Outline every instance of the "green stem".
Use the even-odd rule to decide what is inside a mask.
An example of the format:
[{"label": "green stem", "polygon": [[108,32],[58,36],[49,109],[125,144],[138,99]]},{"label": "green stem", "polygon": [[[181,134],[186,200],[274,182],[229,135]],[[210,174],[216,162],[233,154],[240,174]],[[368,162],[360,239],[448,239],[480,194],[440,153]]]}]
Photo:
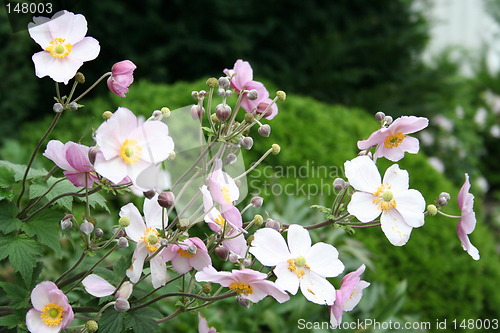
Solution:
[{"label": "green stem", "polygon": [[226,293],[219,296],[211,297],[206,297],[195,294],[186,293],[180,292],[167,293],[159,296],[149,301],[131,308],[130,309],[129,311],[133,311],[150,305],[164,298],[169,297],[173,297],[177,296],[182,297],[193,298],[205,301],[216,301],[235,296],[237,294],[234,290],[230,292]]},{"label": "green stem", "polygon": [[79,96],[73,100],[73,102],[77,102],[82,98],[89,92],[100,82],[105,78],[112,75],[112,73],[110,72],[103,74],[100,78]]},{"label": "green stem", "polygon": [[86,251],[83,251],[80,257],[76,263],[60,276],[55,282],[56,285],[65,277],[77,267],[78,267],[86,256]]}]

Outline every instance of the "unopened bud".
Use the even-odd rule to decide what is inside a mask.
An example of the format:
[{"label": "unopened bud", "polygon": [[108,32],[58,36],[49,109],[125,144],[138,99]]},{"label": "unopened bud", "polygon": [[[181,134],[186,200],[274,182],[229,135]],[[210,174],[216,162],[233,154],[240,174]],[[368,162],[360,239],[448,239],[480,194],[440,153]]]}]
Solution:
[{"label": "unopened bud", "polygon": [[204,283],[202,286],[202,292],[206,294],[210,294],[212,290],[212,288],[211,283]]},{"label": "unopened bud", "polygon": [[71,228],[73,224],[71,220],[69,219],[65,219],[61,221],[60,224],[62,230],[67,230]]},{"label": "unopened bud", "polygon": [[167,159],[168,160],[174,160],[176,156],[176,154],[174,151],[170,153]]},{"label": "unopened bud", "polygon": [[86,83],[85,82],[85,77],[83,73],[79,72],[77,72],[74,77],[76,82],[80,84]]},{"label": "unopened bud", "polygon": [[254,216],[253,223],[257,226],[259,226],[263,224],[263,217],[260,215],[258,214]]},{"label": "unopened bud", "polygon": [[336,178],[333,183],[334,189],[338,191],[339,191],[345,188],[346,184],[345,180],[341,178]]},{"label": "unopened bud", "polygon": [[250,301],[246,298],[241,297],[243,296],[236,296],[236,302],[240,305],[246,308],[249,308],[250,306]]},{"label": "unopened bud", "polygon": [[437,205],[438,205],[442,207],[446,206],[448,204],[448,200],[445,200],[447,199],[443,197],[439,197],[437,200]]},{"label": "unopened bud", "polygon": [[268,219],[270,220],[266,221],[265,226],[266,228],[270,228],[279,231],[281,227],[281,226],[280,222],[277,221],[272,219]]},{"label": "unopened bud", "polygon": [[258,131],[259,135],[263,136],[264,137],[269,137],[271,132],[271,127],[267,124],[265,124],[260,127],[259,127]]},{"label": "unopened bud", "polygon": [[233,92],[231,91],[233,90],[226,90],[224,96],[224,97],[228,98],[231,97]]},{"label": "unopened bud", "polygon": [[251,198],[251,205],[252,203],[253,207],[258,208],[262,206],[263,204],[264,199],[262,197],[258,196]]},{"label": "unopened bud", "polygon": [[430,203],[427,207],[427,212],[428,210],[429,215],[434,216],[437,214],[438,210],[436,206],[431,204]]},{"label": "unopened bud", "polygon": [[166,247],[169,243],[169,241],[167,239],[163,238],[161,238],[160,243],[161,246]]},{"label": "unopened bud", "polygon": [[191,115],[193,119],[194,120],[198,120],[202,119],[203,116],[205,112],[205,110],[204,108],[199,106],[200,105],[193,105],[191,108]]},{"label": "unopened bud", "polygon": [[88,152],[88,154],[89,160],[92,165],[95,163],[96,157],[99,151],[100,151],[99,147],[95,146],[91,146]]},{"label": "unopened bud", "polygon": [[248,90],[247,97],[250,100],[257,100],[259,96],[258,92],[256,91],[258,90],[253,89],[249,91]]},{"label": "unopened bud", "polygon": [[154,190],[150,190],[143,192],[143,194],[147,199],[151,199],[156,195],[156,191]]},{"label": "unopened bud", "polygon": [[231,153],[227,155],[225,160],[226,164],[232,164],[237,160],[237,156],[233,153]]},{"label": "unopened bud", "polygon": [[380,122],[385,119],[385,113],[383,112],[377,112],[375,115],[375,119]]},{"label": "unopened bud", "polygon": [[62,104],[60,103],[55,103],[53,106],[53,110],[55,113],[59,113],[63,111],[64,108]]},{"label": "unopened bud", "polygon": [[231,108],[229,105],[225,104],[220,104],[218,105],[217,105],[215,113],[217,117],[220,122],[225,122],[230,117],[231,113]]},{"label": "unopened bud", "polygon": [[442,197],[446,200],[450,200],[450,198],[451,198],[449,193],[445,192],[441,192],[443,193],[440,193],[439,197]]},{"label": "unopened bud", "polygon": [[168,107],[162,107],[161,110],[160,110],[165,118],[170,117],[171,111]]},{"label": "unopened bud", "polygon": [[117,243],[118,247],[123,248],[125,248],[129,246],[128,240],[124,237],[121,237],[119,238]]},{"label": "unopened bud", "polygon": [[97,238],[101,238],[104,234],[103,230],[101,228],[97,228],[94,230],[94,234]]},{"label": "unopened bud", "polygon": [[272,154],[276,155],[280,153],[281,148],[280,147],[278,144],[273,144],[271,148],[272,150]]},{"label": "unopened bud", "polygon": [[228,260],[233,263],[236,263],[238,261],[239,257],[238,255],[234,253],[230,253],[228,257]]},{"label": "unopened bud", "polygon": [[115,298],[121,298],[123,299],[128,300],[131,295],[133,291],[133,284],[130,282],[129,281],[125,281],[120,287],[116,293],[115,294]]},{"label": "unopened bud", "polygon": [[285,92],[280,90],[281,91],[277,91],[276,94],[276,95],[280,101],[285,101],[286,99],[286,94]]},{"label": "unopened bud", "polygon": [[254,122],[255,116],[251,113],[246,113],[244,116],[245,123],[246,122],[250,124]]},{"label": "unopened bud", "polygon": [[80,231],[85,234],[88,235],[90,235],[94,229],[94,225],[86,220],[80,225]]},{"label": "unopened bud", "polygon": [[227,249],[221,246],[218,246],[215,250],[215,254],[220,258],[223,260],[227,260],[228,259],[228,255],[229,253]]},{"label": "unopened bud", "polygon": [[214,113],[212,113],[210,117],[212,121],[212,123],[216,124],[220,122],[220,120],[218,119],[216,114]]},{"label": "unopened bud", "polygon": [[115,303],[114,306],[115,310],[119,312],[125,312],[129,310],[130,308],[130,306],[129,301],[123,298],[118,298]]},{"label": "unopened bud", "polygon": [[197,247],[194,245],[192,244],[188,246],[187,252],[192,255],[196,255],[197,251]]},{"label": "unopened bud", "polygon": [[162,111],[158,110],[154,110],[152,114],[152,118],[154,118],[156,120],[162,120],[160,119],[164,116],[163,115]]},{"label": "unopened bud", "polygon": [[76,102],[71,102],[69,105],[70,110],[74,111],[77,110],[78,110],[79,106]]},{"label": "unopened bud", "polygon": [[250,137],[245,137],[241,140],[240,144],[244,149],[249,150],[253,147],[253,139]]},{"label": "unopened bud", "polygon": [[226,77],[220,77],[218,81],[218,85],[223,89],[225,90],[229,88],[230,84],[230,80]]},{"label": "unopened bud", "polygon": [[385,116],[384,121],[386,125],[390,125],[393,121],[393,118],[390,116]]},{"label": "unopened bud", "polygon": [[200,90],[198,94],[198,99],[204,99],[207,93],[205,90]]},{"label": "unopened bud", "polygon": [[90,333],[94,333],[98,331],[98,324],[97,322],[93,320],[88,320],[85,325],[86,331]]},{"label": "unopened bud", "polygon": [[252,259],[250,258],[245,258],[242,262],[245,267],[249,267],[252,263]]},{"label": "unopened bud", "polygon": [[217,93],[220,97],[224,97],[225,95],[226,90],[223,88],[219,88],[217,92]]},{"label": "unopened bud", "polygon": [[129,226],[130,224],[130,218],[126,216],[123,216],[122,218],[121,216],[118,222],[120,226],[124,228]]},{"label": "unopened bud", "polygon": [[199,93],[196,91],[192,91],[191,95],[194,99],[198,99]]},{"label": "unopened bud", "polygon": [[159,205],[164,208],[169,208],[173,206],[175,201],[175,196],[173,192],[169,191],[165,191],[165,192],[160,193],[157,200]]},{"label": "unopened bud", "polygon": [[215,88],[218,84],[218,80],[216,78],[212,77],[210,78],[206,81],[206,85],[210,88]]},{"label": "unopened bud", "polygon": [[366,150],[362,150],[356,155],[359,156],[367,156],[371,158],[372,158],[372,155],[371,151]]},{"label": "unopened bud", "polygon": [[180,219],[178,222],[178,228],[182,231],[186,231],[189,227],[190,223],[188,219]]},{"label": "unopened bud", "polygon": [[116,234],[115,238],[119,238],[125,235],[125,231],[123,230],[118,229],[120,228],[114,228],[113,231],[113,235]]},{"label": "unopened bud", "polygon": [[105,120],[107,120],[114,114],[110,111],[105,111],[104,113],[103,111],[102,118]]}]

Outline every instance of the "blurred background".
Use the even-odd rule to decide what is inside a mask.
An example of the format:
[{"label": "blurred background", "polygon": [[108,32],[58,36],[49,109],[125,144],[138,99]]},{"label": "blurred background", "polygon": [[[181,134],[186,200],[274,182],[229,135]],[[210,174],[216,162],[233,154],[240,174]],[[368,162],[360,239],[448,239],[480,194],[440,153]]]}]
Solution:
[{"label": "blurred background", "polygon": [[[265,196],[265,210],[274,218],[286,223],[313,224],[324,217],[308,208],[315,203],[329,206],[334,196],[331,185],[334,169],[341,177],[343,162],[357,155],[356,142],[369,136],[378,126],[372,115],[380,110],[395,118],[402,115],[426,116],[430,119],[430,127],[418,135],[422,154],[407,156],[399,164],[410,171],[410,187],[420,190],[429,204],[444,190],[455,198],[464,181],[464,172],[470,174],[478,222],[471,239],[480,251],[481,261],[475,262],[462,249],[455,232],[455,221],[438,217],[426,219],[426,226],[414,230],[408,245],[401,248],[392,247],[379,229],[373,228],[348,236],[341,230],[323,229],[313,235],[313,240],[329,242],[338,247],[348,272],[365,263],[368,267],[363,279],[372,283],[358,307],[343,319],[371,318],[380,321],[424,321],[499,318],[500,244],[500,1],[494,0],[310,0],[237,1],[223,0],[183,0],[129,2],[110,0],[78,2],[68,10],[85,15],[88,22],[88,34],[101,42],[101,53],[97,59],[81,67],[89,85],[118,61],[128,59],[137,64],[136,79],[125,99],[114,96],[102,84],[83,100],[85,108],[65,115],[50,138],[92,144],[91,132],[99,126],[102,112],[123,106],[148,117],[153,110],[166,106],[173,110],[193,103],[190,91],[206,89],[204,82],[210,76],[218,77],[239,58],[250,62],[257,80],[264,81],[270,92],[280,89],[287,92],[288,99],[279,105],[280,114],[269,123],[272,128],[271,137],[258,139],[244,162],[257,160],[274,142],[282,146],[282,154],[268,159],[261,168],[270,167],[275,176],[265,180],[280,187],[290,184],[298,189],[284,195],[263,190],[263,179],[252,179],[250,191]],[[48,78],[36,79],[31,55],[40,50],[25,30],[13,33],[4,7],[0,11],[0,117],[0,158],[24,164],[52,118],[54,83]],[[329,321],[326,309],[307,302],[300,294],[282,306],[268,300],[244,309],[232,300],[202,310],[210,324],[223,332],[295,332],[300,318],[312,321]],[[163,327],[164,331],[195,331],[196,316],[184,314]],[[283,166],[306,167],[309,173],[305,176],[278,171]],[[123,199],[110,199],[109,205],[112,212],[122,207]],[[301,184],[324,190],[319,193],[298,191]],[[40,156],[35,166],[50,169],[50,162]],[[169,313],[174,305],[166,302],[157,306],[164,313]],[[446,212],[460,214],[454,199]],[[117,222],[103,215],[101,223],[111,225]],[[327,174],[313,173],[320,166],[329,168]],[[45,263],[65,268],[67,261]],[[265,215],[263,210],[250,210],[247,219],[257,213]],[[390,165],[381,163],[381,172]]]}]

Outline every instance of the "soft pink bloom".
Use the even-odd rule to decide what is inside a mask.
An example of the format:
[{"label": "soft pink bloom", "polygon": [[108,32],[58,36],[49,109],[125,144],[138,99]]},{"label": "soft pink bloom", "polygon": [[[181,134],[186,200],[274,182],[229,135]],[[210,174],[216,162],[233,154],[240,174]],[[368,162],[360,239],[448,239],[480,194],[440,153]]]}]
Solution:
[{"label": "soft pink bloom", "polygon": [[461,216],[460,220],[457,225],[457,234],[461,242],[463,249],[475,260],[479,260],[480,257],[478,249],[472,245],[469,239],[468,235],[472,233],[475,228],[476,222],[475,212],[473,211],[474,199],[474,195],[468,192],[471,187],[468,174],[465,174],[465,182],[459,192],[457,202],[458,200],[458,205],[461,211]]},{"label": "soft pink bloom", "polygon": [[112,75],[108,78],[107,83],[109,89],[115,94],[124,98],[126,93],[128,92],[128,88],[134,80],[133,73],[136,68],[137,68],[135,64],[129,60],[125,60],[112,65]]},{"label": "soft pink bloom", "polygon": [[254,303],[256,303],[269,295],[276,299],[280,304],[288,300],[289,300],[289,295],[275,283],[267,280],[267,274],[250,269],[232,270],[232,272],[217,272],[211,265],[200,272],[196,273],[195,277],[197,281],[214,282],[237,292],[240,296],[249,300]]},{"label": "soft pink bloom", "polygon": [[214,170],[208,178],[208,184],[211,197],[212,196],[213,200],[220,204],[228,203],[233,204],[239,197],[239,190],[234,180],[226,172],[222,171],[222,160],[217,158],[214,162]]},{"label": "soft pink bloom", "polygon": [[[132,265],[125,273],[132,283],[137,283],[141,276],[145,259],[157,251],[160,247],[161,237],[157,229],[162,229],[162,209],[157,202],[157,196],[151,199],[145,199],[144,204],[144,220],[136,206],[130,203],[122,207],[119,213],[120,217],[128,217],[130,220],[130,225],[125,228],[125,232],[130,239],[138,244],[133,254]],[[166,284],[167,278],[167,274],[164,260],[160,252],[159,254],[149,260],[151,271],[152,284],[155,289]],[[166,227],[167,223],[165,220],[164,224]]]},{"label": "soft pink bloom", "polygon": [[309,301],[319,304],[333,305],[335,298],[335,289],[326,278],[338,276],[344,269],[344,265],[338,258],[338,251],[332,245],[321,242],[311,245],[311,239],[308,231],[299,225],[293,224],[287,229],[288,246],[281,234],[276,230],[269,228],[258,229],[255,234],[249,251],[265,266],[275,266],[273,271],[277,277],[276,284],[285,290],[295,295],[300,287],[303,294]]},{"label": "soft pink bloom", "polygon": [[199,324],[198,325],[198,333],[217,333],[216,329],[212,327],[209,327],[206,319],[200,314],[202,313],[198,313]]},{"label": "soft pink bloom", "polygon": [[33,308],[29,310],[26,316],[26,324],[29,331],[35,333],[57,333],[68,326],[74,318],[74,314],[66,296],[52,281],[44,281],[35,286],[31,293],[31,303],[33,304]]},{"label": "soft pink bloom", "polygon": [[405,135],[419,131],[427,127],[429,122],[427,118],[423,117],[408,116],[404,116],[397,119],[386,128],[382,128],[372,133],[367,140],[358,141],[358,148],[363,150],[368,149],[374,146],[377,146],[376,150],[373,156],[375,160],[380,157],[385,157],[392,161],[398,161],[404,157],[404,153],[407,152],[414,154],[419,151],[419,143],[418,139]]},{"label": "soft pink bloom", "polygon": [[[163,260],[168,263],[170,260],[175,271],[180,274],[184,274],[193,268],[199,271],[206,267],[211,265],[211,260],[206,247],[202,240],[197,237],[189,238],[177,244],[169,244],[162,252]],[[195,253],[189,253],[189,247],[194,246]]]},{"label": "soft pink bloom", "polygon": [[365,271],[365,265],[361,265],[357,270],[345,275],[342,281],[340,289],[336,291],[336,299],[333,305],[329,307],[330,315],[330,323],[332,328],[337,327],[342,321],[342,313],[350,311],[360,302],[362,295],[362,291],[371,284],[360,279],[360,275]]},{"label": "soft pink bloom", "polygon": [[99,180],[95,174],[94,169],[89,159],[89,147],[79,144],[70,141],[64,144],[57,140],[52,140],[47,144],[47,148],[42,155],[50,159],[60,168],[64,170],[64,174],[73,185],[81,187],[87,187],[91,188],[94,182],[99,182]]},{"label": "soft pink bloom", "polygon": [[87,21],[83,15],[64,11],[59,11],[50,18],[44,17],[33,17],[34,23],[28,23],[28,30],[31,37],[42,47],[43,51],[34,54],[32,58],[35,65],[35,71],[37,76],[41,78],[48,75],[55,81],[67,84],[69,80],[73,78],[84,62],[92,60],[96,58],[100,51],[100,46],[98,41],[91,37],[85,37],[87,30]]},{"label": "soft pink bloom", "polygon": [[90,294],[96,297],[103,297],[111,295],[115,292],[116,288],[107,281],[101,277],[95,274],[90,274],[82,280],[82,284],[83,284],[86,291]]},{"label": "soft pink bloom", "polygon": [[95,170],[100,174],[115,183],[121,182],[124,178],[129,177],[135,183],[137,178],[140,173],[152,165],[155,165],[167,159],[169,154],[173,152],[174,146],[172,139],[168,134],[168,129],[167,125],[160,121],[153,120],[144,122],[139,121],[135,115],[128,109],[120,107],[112,116],[97,129],[95,138],[100,150],[96,157],[95,166]]},{"label": "soft pink bloom", "polygon": [[380,216],[381,228],[390,242],[396,246],[403,246],[409,239],[412,229],[422,226],[424,222],[425,199],[417,190],[409,189],[409,173],[405,170],[401,170],[396,163],[386,170],[383,181],[375,164],[368,156],[361,156],[344,163],[346,177],[353,188],[357,191],[352,196],[347,208],[348,212],[362,222],[371,222]]},{"label": "soft pink bloom", "polygon": [[263,117],[269,120],[273,119],[278,113],[278,109],[276,103],[275,103],[269,98],[263,98],[265,99],[261,100],[257,106],[256,112],[257,114],[261,114],[265,113]]}]

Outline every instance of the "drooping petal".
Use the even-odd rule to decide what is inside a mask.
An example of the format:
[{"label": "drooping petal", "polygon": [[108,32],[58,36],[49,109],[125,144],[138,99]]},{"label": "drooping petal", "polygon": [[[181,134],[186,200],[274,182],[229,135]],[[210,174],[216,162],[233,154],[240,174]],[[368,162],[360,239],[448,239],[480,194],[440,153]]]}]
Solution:
[{"label": "drooping petal", "polygon": [[286,291],[294,295],[297,293],[300,284],[299,279],[295,272],[291,272],[289,269],[289,264],[286,262],[282,262],[277,264],[273,271],[277,278],[275,282],[277,286]]},{"label": "drooping petal", "polygon": [[133,203],[129,203],[121,208],[119,215],[121,217],[127,217],[131,220],[129,226],[125,227],[125,231],[130,238],[135,242],[139,242],[144,235],[146,230],[146,226],[142,217],[138,209]]},{"label": "drooping petal", "polygon": [[145,242],[139,242],[133,254],[131,267],[128,268],[126,272],[127,277],[129,277],[130,281],[135,284],[139,281],[143,269],[144,261],[149,252],[144,243]]},{"label": "drooping petal", "polygon": [[86,291],[90,294],[96,297],[103,297],[111,295],[115,292],[116,288],[107,281],[101,277],[95,274],[91,274],[82,280],[82,284],[84,285]]},{"label": "drooping petal", "polygon": [[308,252],[311,247],[311,239],[308,231],[301,226],[296,224],[292,224],[288,229],[287,234],[288,246],[292,257],[305,256]]},{"label": "drooping petal", "polygon": [[65,157],[67,161],[71,166],[75,170],[82,172],[89,172],[93,171],[93,168],[88,156],[89,156],[89,147],[79,144],[70,141],[65,144]]},{"label": "drooping petal", "polygon": [[151,272],[152,284],[154,288],[158,288],[166,284],[167,278],[167,272],[165,264],[161,255],[156,255],[155,257],[151,258],[150,263]]},{"label": "drooping petal", "polygon": [[457,234],[461,242],[461,244],[464,250],[475,260],[479,260],[480,258],[479,252],[477,248],[476,247],[472,245],[469,238],[465,232],[461,228],[457,227]]},{"label": "drooping petal", "polygon": [[364,222],[368,222],[372,221],[378,217],[381,212],[378,208],[374,201],[377,197],[370,193],[362,192],[355,192],[352,196],[350,202],[347,207],[348,212],[356,217],[359,221]]},{"label": "drooping petal", "polygon": [[247,249],[248,249],[247,242],[242,234],[238,235],[240,236],[233,237],[239,233],[238,231],[234,231],[234,232],[226,234],[226,239],[222,242],[222,246],[229,251],[235,254],[239,256],[237,257],[243,258],[245,257]]},{"label": "drooping petal", "polygon": [[409,173],[405,170],[401,170],[398,164],[394,164],[388,168],[385,173],[383,180],[383,184],[390,185],[390,191],[394,193],[396,192],[408,190],[409,186]]},{"label": "drooping petal", "polygon": [[406,224],[402,216],[394,209],[392,209],[381,215],[381,226],[382,230],[388,239],[393,245],[397,246],[401,246],[406,244],[409,239],[412,229],[412,227]]},{"label": "drooping petal", "polygon": [[281,234],[276,230],[269,228],[264,228],[256,231],[249,252],[253,254],[257,260],[259,260],[264,266],[274,266],[291,258],[291,254],[285,241]]},{"label": "drooping petal", "polygon": [[324,277],[333,277],[337,276],[344,271],[344,265],[338,258],[339,253],[336,248],[329,244],[320,242],[313,245],[308,252],[306,256],[306,261],[311,270],[317,274]]},{"label": "drooping petal", "polygon": [[305,274],[300,280],[300,287],[301,291],[306,298],[310,301],[317,304],[324,305],[332,305],[336,298],[335,288],[325,278],[318,275],[313,272],[309,271],[308,273],[307,270]]},{"label": "drooping petal", "polygon": [[228,272],[219,272],[214,269],[211,265],[201,271],[196,273],[195,276],[196,281],[213,282],[218,283],[224,287],[228,287],[232,282],[237,282],[234,277],[232,273]]},{"label": "drooping petal", "polygon": [[399,213],[403,218],[406,224],[414,228],[422,226],[424,224],[424,220],[425,200],[420,192],[419,191],[412,189],[398,193],[393,197],[396,202],[396,208]]},{"label": "drooping petal", "polygon": [[270,281],[264,280],[260,281],[258,281],[253,283],[254,290],[259,291],[261,291],[263,294],[268,295],[272,297],[278,301],[279,303],[283,303],[289,300],[290,296],[280,288],[274,283]]},{"label": "drooping petal", "polygon": [[344,162],[345,174],[349,182],[356,190],[365,192],[374,193],[381,184],[381,177],[374,162],[367,156],[361,156],[353,159],[353,160]]}]

